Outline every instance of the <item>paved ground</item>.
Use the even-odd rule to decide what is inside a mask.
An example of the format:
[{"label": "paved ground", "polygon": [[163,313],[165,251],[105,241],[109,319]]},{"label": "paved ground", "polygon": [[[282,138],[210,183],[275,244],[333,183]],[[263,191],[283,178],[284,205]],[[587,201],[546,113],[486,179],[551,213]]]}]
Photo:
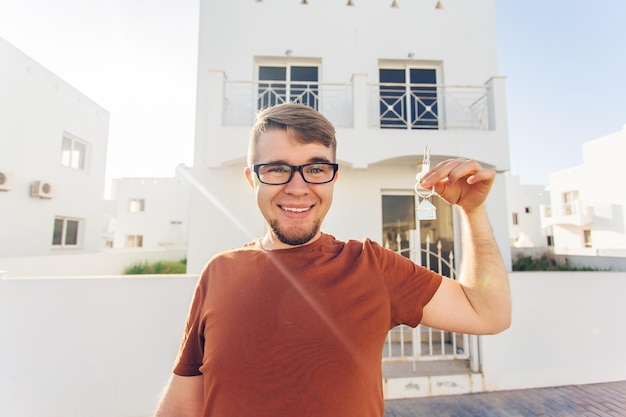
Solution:
[{"label": "paved ground", "polygon": [[497,392],[401,400],[387,400],[385,417],[626,417],[626,381],[609,383]]}]

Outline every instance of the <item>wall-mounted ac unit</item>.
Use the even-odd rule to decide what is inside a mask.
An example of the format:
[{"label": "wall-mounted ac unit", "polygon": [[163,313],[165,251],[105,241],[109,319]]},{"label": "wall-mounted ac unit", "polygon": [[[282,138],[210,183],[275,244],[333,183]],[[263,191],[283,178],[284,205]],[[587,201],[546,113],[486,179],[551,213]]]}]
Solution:
[{"label": "wall-mounted ac unit", "polygon": [[11,182],[8,173],[0,171],[0,191],[9,191],[11,188]]},{"label": "wall-mounted ac unit", "polygon": [[44,181],[36,181],[32,183],[31,194],[32,197],[36,197],[44,199],[48,199],[53,198],[54,194],[54,189],[52,185],[48,182]]}]

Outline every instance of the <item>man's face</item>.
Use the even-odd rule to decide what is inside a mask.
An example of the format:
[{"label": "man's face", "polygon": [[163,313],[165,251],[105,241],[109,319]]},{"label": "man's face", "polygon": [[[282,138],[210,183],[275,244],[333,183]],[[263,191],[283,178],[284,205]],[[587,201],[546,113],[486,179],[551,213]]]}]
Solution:
[{"label": "man's face", "polygon": [[[286,248],[311,242],[320,236],[320,226],[331,205],[335,179],[331,183],[321,184],[312,184],[306,183],[299,172],[295,172],[290,182],[282,185],[270,185],[261,183],[254,172],[250,168],[246,168],[245,173],[247,180],[255,190],[258,205],[270,228],[270,233],[263,241],[264,246],[269,249]],[[261,134],[258,140],[254,164],[269,163],[283,163],[296,166],[316,162],[334,162],[332,151],[320,143],[301,143],[289,136],[286,131],[279,129],[270,129]]]}]

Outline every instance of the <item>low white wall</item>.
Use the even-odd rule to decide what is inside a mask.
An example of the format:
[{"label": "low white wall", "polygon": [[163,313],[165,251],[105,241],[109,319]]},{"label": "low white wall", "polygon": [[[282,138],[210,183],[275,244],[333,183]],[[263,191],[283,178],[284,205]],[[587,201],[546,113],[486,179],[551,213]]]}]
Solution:
[{"label": "low white wall", "polygon": [[171,368],[182,336],[183,328],[196,277],[182,276],[135,276],[131,277],[64,279],[0,279],[0,416],[23,417],[134,417],[151,416],[171,372]]},{"label": "low white wall", "polygon": [[[196,276],[128,276],[91,278],[0,278],[0,416],[24,417],[150,417],[168,379],[181,337],[190,299],[196,282]],[[623,320],[626,315],[626,304],[622,299],[626,291],[626,273],[600,272],[511,273],[511,281],[514,304],[514,320],[511,328],[502,334],[481,338],[485,389],[496,390],[626,380],[626,363],[623,359],[623,348],[626,344]]]},{"label": "low white wall", "polygon": [[143,262],[170,261],[179,261],[187,256],[187,249],[166,249],[160,250],[127,249],[123,250],[106,250],[96,253],[66,253],[55,255],[31,257],[0,258],[0,275],[11,277],[41,277],[96,276],[119,275],[124,273],[125,269],[136,263]]},{"label": "low white wall", "polygon": [[626,315],[626,303],[623,298],[626,293],[626,272],[521,272],[510,274],[513,300],[513,323],[510,329],[498,335],[481,337],[482,363],[486,390],[500,390],[626,380],[626,362],[623,357],[626,344],[626,333],[624,323]]}]

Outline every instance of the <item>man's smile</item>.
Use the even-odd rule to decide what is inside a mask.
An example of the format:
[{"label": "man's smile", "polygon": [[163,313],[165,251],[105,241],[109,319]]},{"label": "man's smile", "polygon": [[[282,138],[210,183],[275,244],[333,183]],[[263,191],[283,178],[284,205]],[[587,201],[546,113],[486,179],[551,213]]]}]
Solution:
[{"label": "man's smile", "polygon": [[313,206],[303,207],[291,207],[279,205],[280,208],[284,211],[296,213],[300,213],[305,212],[310,210]]}]

